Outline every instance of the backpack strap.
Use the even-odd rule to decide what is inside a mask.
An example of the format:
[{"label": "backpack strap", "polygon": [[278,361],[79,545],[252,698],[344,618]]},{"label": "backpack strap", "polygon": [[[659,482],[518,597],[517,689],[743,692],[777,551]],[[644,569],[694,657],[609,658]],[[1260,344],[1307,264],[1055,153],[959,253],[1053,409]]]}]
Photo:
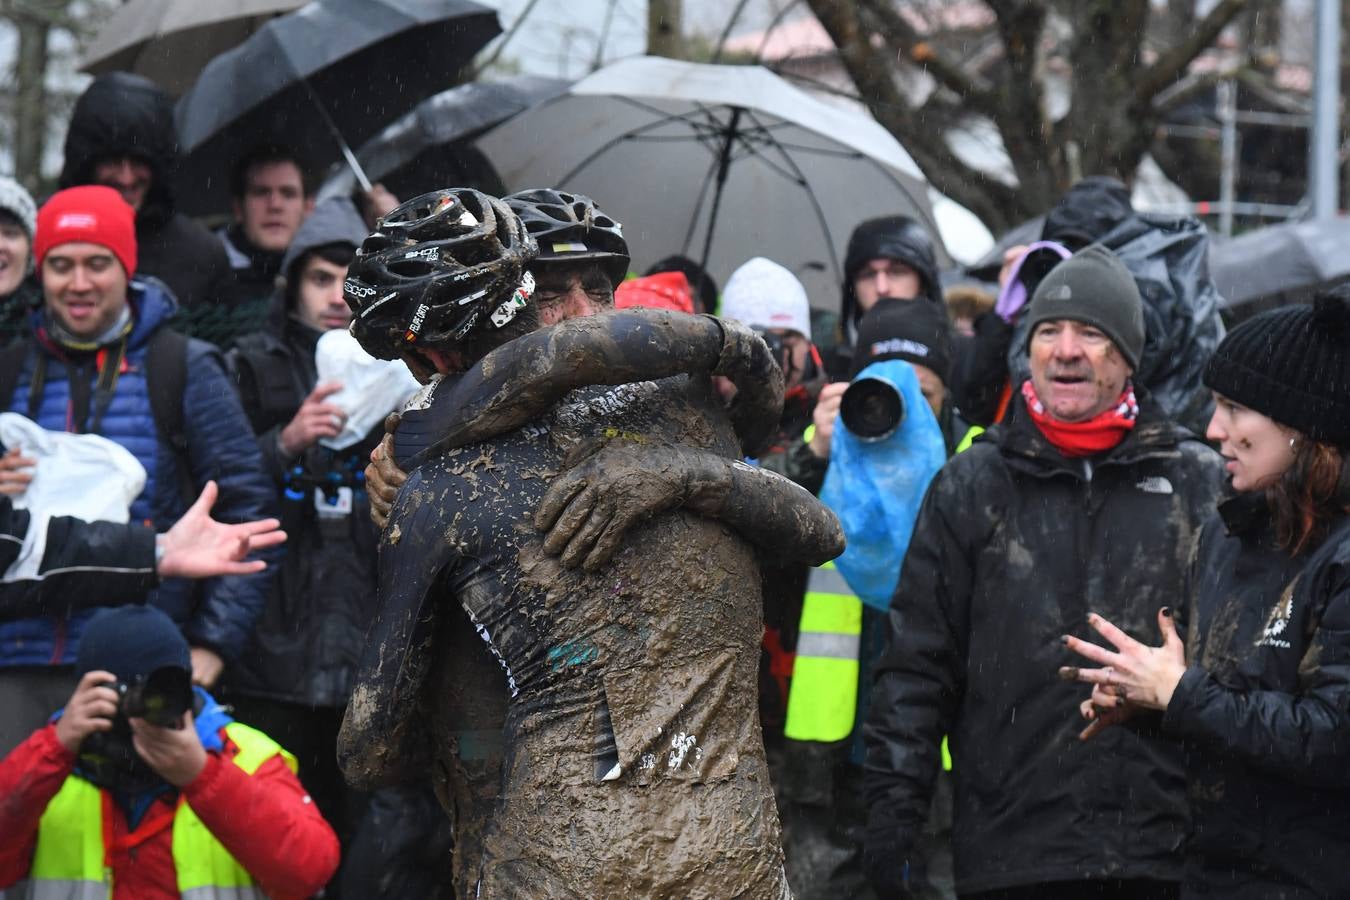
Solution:
[{"label": "backpack strap", "polygon": [[33,346],[33,342],[29,336],[20,336],[0,350],[0,412],[8,410],[26,362]]},{"label": "backpack strap", "polygon": [[189,340],[185,335],[168,328],[160,328],[150,337],[144,362],[147,388],[153,416],[160,435],[169,445],[173,452],[180,493],[184,502],[191,504],[197,492],[190,465],[184,410],[184,398],[187,376],[187,353]]}]

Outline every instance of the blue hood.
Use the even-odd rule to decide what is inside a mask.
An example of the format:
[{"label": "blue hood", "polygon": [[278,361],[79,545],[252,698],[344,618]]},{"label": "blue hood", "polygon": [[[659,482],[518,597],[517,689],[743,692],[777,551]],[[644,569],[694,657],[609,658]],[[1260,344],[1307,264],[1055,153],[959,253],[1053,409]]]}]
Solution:
[{"label": "blue hood", "polygon": [[946,461],[945,441],[939,424],[922,392],[912,365],[902,360],[887,360],[868,365],[857,378],[876,378],[895,386],[903,399],[905,414],[898,428],[891,436],[875,442],[864,442],[849,432],[838,417],[835,422],[830,460],[820,498],[839,517],[847,542],[846,550],[834,563],[857,596],[869,606],[883,611],[889,609],[920,506],[930,481]]}]

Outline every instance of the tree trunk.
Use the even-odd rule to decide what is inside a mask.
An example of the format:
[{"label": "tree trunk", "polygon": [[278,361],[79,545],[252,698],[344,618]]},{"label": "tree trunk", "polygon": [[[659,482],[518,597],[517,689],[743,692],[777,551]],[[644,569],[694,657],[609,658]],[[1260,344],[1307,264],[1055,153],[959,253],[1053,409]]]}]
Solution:
[{"label": "tree trunk", "polygon": [[46,78],[49,57],[48,40],[51,24],[42,17],[19,13],[12,18],[18,33],[18,50],[15,66],[16,93],[14,111],[14,165],[17,179],[35,193],[41,190],[41,168],[46,142],[47,127]]},{"label": "tree trunk", "polygon": [[647,51],[649,55],[660,56],[679,59],[683,57],[682,0],[648,0],[648,30]]}]

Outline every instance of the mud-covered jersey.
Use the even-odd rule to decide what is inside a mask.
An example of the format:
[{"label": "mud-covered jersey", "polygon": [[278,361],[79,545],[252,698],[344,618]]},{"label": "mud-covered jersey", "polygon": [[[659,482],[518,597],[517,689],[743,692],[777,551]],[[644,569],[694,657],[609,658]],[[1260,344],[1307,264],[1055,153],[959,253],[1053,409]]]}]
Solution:
[{"label": "mud-covered jersey", "polygon": [[[566,569],[545,552],[532,515],[554,475],[607,442],[678,443],[734,457],[739,451],[728,419],[706,379],[679,378],[573,391],[540,422],[487,442],[448,451],[412,471],[392,514],[382,557],[381,583],[430,593],[433,604],[458,603],[501,668],[508,693],[501,792],[482,841],[478,888],[487,896],[523,892],[533,896],[704,895],[781,896],[783,886],[777,824],[756,713],[756,675],[762,627],[757,560],[749,545],[716,522],[685,512],[664,513],[631,531],[614,561],[598,574]],[[418,412],[411,411],[401,427],[415,433]],[[661,844],[660,860],[652,860],[653,840]]]}]

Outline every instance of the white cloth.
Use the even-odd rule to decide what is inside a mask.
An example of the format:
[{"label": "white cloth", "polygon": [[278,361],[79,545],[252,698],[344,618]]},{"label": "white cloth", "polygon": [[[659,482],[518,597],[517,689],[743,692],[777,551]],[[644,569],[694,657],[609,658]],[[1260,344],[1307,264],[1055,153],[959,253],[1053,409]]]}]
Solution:
[{"label": "white cloth", "polygon": [[325,401],[342,409],[347,418],[341,432],[335,438],[322,438],[319,443],[333,450],[341,450],[356,444],[390,413],[399,409],[421,386],[401,361],[383,361],[370,356],[344,328],[327,331],[319,340],[316,349],[316,368],[319,382],[338,381],[344,387]]},{"label": "white cloth", "polygon": [[738,267],[728,281],[722,293],[720,313],[723,318],[736,320],[747,326],[768,329],[786,329],[798,332],[809,341],[811,337],[810,304],[806,291],[800,281],[784,267],[763,257],[755,257]]},{"label": "white cloth", "polygon": [[13,498],[13,506],[29,510],[32,521],[21,553],[3,577],[4,582],[35,577],[44,554],[48,521],[53,517],[70,516],[89,521],[128,522],[131,504],[144,488],[147,474],[140,462],[125,448],[103,436],[47,431],[21,414],[0,412],[0,442],[6,450],[19,449],[23,455],[34,460],[33,479],[23,493]]}]

